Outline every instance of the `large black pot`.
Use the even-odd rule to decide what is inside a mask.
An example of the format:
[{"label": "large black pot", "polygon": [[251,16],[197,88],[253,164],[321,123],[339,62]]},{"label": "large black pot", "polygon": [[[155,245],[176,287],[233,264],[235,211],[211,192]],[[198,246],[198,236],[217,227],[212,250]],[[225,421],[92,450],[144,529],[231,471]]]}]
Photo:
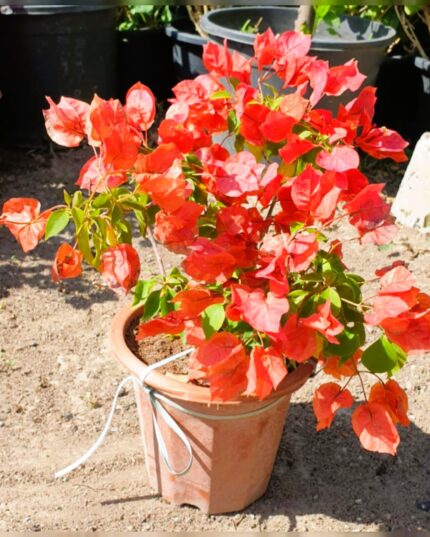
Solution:
[{"label": "large black pot", "polygon": [[[410,55],[405,56],[397,55],[390,57],[386,57],[381,66],[376,82],[378,100],[376,104],[375,115],[375,124],[386,126],[397,131],[412,144],[416,143],[423,132],[430,129],[430,91],[426,95],[423,91],[423,85],[419,71],[415,65],[415,58]],[[422,72],[425,81],[426,72]]]},{"label": "large black pot", "polygon": [[57,100],[63,95],[90,101],[95,92],[106,99],[116,93],[116,60],[115,8],[66,6],[64,7],[30,8],[6,15],[0,15],[0,89],[3,95],[0,101],[0,145],[16,147],[32,147],[41,145],[46,138],[41,109],[47,107],[45,94]]},{"label": "large black pot", "polygon": [[139,81],[148,86],[159,100],[163,100],[171,96],[171,89],[175,82],[175,78],[172,54],[172,42],[166,34],[164,29],[143,28],[136,31],[118,31],[118,89],[120,98],[124,99],[127,91],[135,82]]},{"label": "large black pot", "polygon": [[[361,72],[367,76],[367,84],[374,84],[381,63],[385,55],[386,47],[395,39],[395,29],[379,23],[358,17],[342,16],[340,25],[332,28],[323,23],[319,25],[312,39],[312,47],[310,53],[328,61],[332,65],[340,65],[354,57],[357,61]],[[211,40],[221,43],[227,38],[229,46],[237,50],[248,57],[253,55],[253,45],[255,38],[255,34],[239,31],[245,21],[250,20],[253,25],[261,18],[259,31],[263,32],[270,27],[274,33],[281,33],[285,31],[294,29],[294,25],[298,12],[298,8],[290,7],[236,7],[219,9],[209,12],[202,17],[201,26]],[[353,96],[349,95],[344,96],[346,100],[350,100]],[[255,68],[254,79],[259,75]],[[332,102],[340,103],[339,98]]]},{"label": "large black pot", "polygon": [[421,80],[418,104],[419,113],[418,116],[418,127],[419,133],[417,133],[417,141],[422,133],[430,131],[430,60],[420,57],[415,57],[415,66],[418,71]]},{"label": "large black pot", "polygon": [[423,133],[430,131],[430,61],[421,57],[415,57],[411,55],[397,55],[385,59],[381,67],[376,84],[378,100],[376,105],[375,122],[379,125],[384,125],[397,131],[414,146]]},{"label": "large black pot", "polygon": [[175,73],[177,81],[193,78],[203,73],[207,72],[203,65],[202,61],[203,45],[208,41],[196,33],[193,25],[189,19],[181,19],[174,22],[166,27],[166,33],[172,41],[173,53],[173,58]]}]

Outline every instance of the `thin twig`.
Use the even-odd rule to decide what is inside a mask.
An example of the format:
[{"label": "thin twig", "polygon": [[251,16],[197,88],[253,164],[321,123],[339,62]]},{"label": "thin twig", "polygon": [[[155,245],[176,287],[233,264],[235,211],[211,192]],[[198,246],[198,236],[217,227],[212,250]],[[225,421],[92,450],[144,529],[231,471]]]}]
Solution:
[{"label": "thin twig", "polygon": [[164,276],[166,276],[166,272],[165,267],[157,246],[155,239],[154,239],[152,231],[150,227],[148,225],[147,231],[149,240],[153,249],[153,250],[157,263],[160,273]]},{"label": "thin twig", "polygon": [[429,59],[422,46],[419,40],[411,23],[405,14],[403,6],[395,5],[395,11],[400,23],[405,33],[413,45],[418,51],[421,56],[426,59]]}]

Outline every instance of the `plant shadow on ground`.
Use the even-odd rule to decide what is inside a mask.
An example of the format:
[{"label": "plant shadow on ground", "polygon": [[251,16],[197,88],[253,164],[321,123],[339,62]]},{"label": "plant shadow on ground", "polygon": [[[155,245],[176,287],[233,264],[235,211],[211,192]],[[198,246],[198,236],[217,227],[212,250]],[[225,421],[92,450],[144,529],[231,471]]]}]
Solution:
[{"label": "plant shadow on ground", "polygon": [[[87,147],[74,150],[58,150],[52,153],[45,150],[20,151],[0,149],[0,211],[4,202],[11,197],[34,197],[40,201],[42,210],[62,202],[64,189],[73,192],[76,188],[75,183],[81,167],[92,154]],[[50,272],[52,263],[58,246],[66,240],[72,241],[72,235],[66,238],[56,237],[47,242],[42,241],[36,249],[26,255],[6,228],[0,228],[0,299],[9,296],[9,289],[26,286],[42,289],[51,289],[56,285],[51,281]],[[67,302],[77,309],[84,309],[96,302],[115,301],[114,293],[101,285],[99,276],[93,271],[86,270],[80,278],[60,282],[58,288],[66,297]],[[141,247],[150,247],[149,241],[140,241]]]},{"label": "plant shadow on ground", "polygon": [[[110,302],[114,303],[117,299],[115,293],[103,284],[100,276],[95,270],[85,270],[79,278],[61,281],[57,284],[51,280],[51,268],[57,248],[64,240],[57,238],[52,239],[47,243],[40,244],[35,250],[25,254],[15,240],[6,229],[0,229],[0,299],[9,296],[10,290],[25,287],[31,287],[35,289],[50,290],[56,289],[66,297],[66,302],[77,309],[87,309],[92,303]],[[137,242],[141,248],[150,248],[150,242],[141,240]]]},{"label": "plant shadow on ground", "polygon": [[[317,433],[315,429],[315,417],[310,403],[295,403],[290,406],[289,413],[269,486],[264,496],[239,513],[235,512],[223,515],[212,515],[209,520],[220,518],[230,519],[236,530],[246,529],[246,518],[251,515],[257,518],[260,531],[269,530],[274,525],[283,531],[296,531],[298,527],[303,528],[303,521],[298,522],[298,517],[321,516],[321,521],[310,520],[310,530],[316,523],[320,532],[331,519],[343,522],[346,530],[359,525],[364,530],[369,527],[374,531],[417,530],[430,530],[430,514],[418,508],[417,503],[429,504],[430,496],[430,436],[411,423],[410,427],[401,429],[401,441],[397,457],[367,452],[360,448],[359,443],[351,429],[350,420],[351,411],[345,410],[340,412],[330,430]],[[122,504],[160,497],[156,495],[143,496],[126,496],[112,500],[103,500],[102,505]],[[197,508],[187,504],[183,509],[190,508],[198,513]]]},{"label": "plant shadow on ground", "polygon": [[260,525],[275,515],[287,516],[290,521],[287,530],[291,531],[296,528],[296,517],[301,515],[320,514],[349,523],[375,525],[384,530],[415,529],[430,529],[430,518],[429,513],[419,509],[417,503],[430,501],[430,436],[411,423],[410,427],[401,429],[401,441],[397,457],[370,453],[362,450],[351,428],[350,420],[351,410],[340,414],[330,430],[317,433],[311,404],[291,404],[283,436],[269,487],[264,497],[254,503],[243,512],[260,516]]}]

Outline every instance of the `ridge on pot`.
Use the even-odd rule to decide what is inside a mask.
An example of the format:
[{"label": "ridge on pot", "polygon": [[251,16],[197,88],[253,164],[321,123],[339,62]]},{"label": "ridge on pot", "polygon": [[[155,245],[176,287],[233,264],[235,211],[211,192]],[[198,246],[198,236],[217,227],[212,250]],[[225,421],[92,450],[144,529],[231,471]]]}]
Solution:
[{"label": "ridge on pot", "polygon": [[[302,365],[285,379],[281,386],[272,395],[270,403],[252,398],[245,398],[212,404],[208,388],[186,383],[153,371],[147,381],[151,387],[186,409],[186,413],[165,406],[179,426],[186,434],[192,446],[193,460],[191,468],[185,475],[177,476],[171,474],[160,458],[157,442],[152,425],[151,405],[144,390],[136,384],[135,392],[145,452],[145,461],[150,485],[160,495],[177,505],[188,504],[196,506],[206,513],[213,514],[240,511],[263,495],[268,485],[283,429],[291,395],[303,385],[314,369],[311,363]],[[142,313],[142,308],[132,308],[126,306],[114,317],[109,336],[110,346],[114,356],[120,364],[137,378],[141,379],[147,366],[129,350],[125,340],[125,333],[130,322]],[[168,453],[175,468],[184,468],[188,454],[180,440],[163,421],[159,419],[159,425],[166,443]],[[208,418],[195,417],[192,413],[207,414]]]}]

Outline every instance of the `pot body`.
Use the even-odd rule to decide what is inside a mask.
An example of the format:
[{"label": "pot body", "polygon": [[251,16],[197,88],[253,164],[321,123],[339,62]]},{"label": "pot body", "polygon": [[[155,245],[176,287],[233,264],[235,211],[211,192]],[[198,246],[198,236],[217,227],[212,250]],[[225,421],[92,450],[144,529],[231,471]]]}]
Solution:
[{"label": "pot body", "polygon": [[[424,90],[424,86],[419,69],[415,65],[416,58],[410,55],[406,56],[397,55],[385,58],[381,66],[376,83],[378,100],[375,109],[375,123],[397,131],[411,143],[415,144],[423,132],[430,130],[430,91],[426,94]],[[423,80],[427,77],[428,85],[430,86],[429,74],[421,71]]]},{"label": "pot body", "polygon": [[199,75],[207,72],[203,65],[202,59],[203,45],[208,41],[193,31],[193,26],[191,21],[185,19],[176,21],[166,27],[166,35],[171,39],[172,45],[172,52],[175,75],[178,82],[185,79],[192,79]]},{"label": "pot body", "polygon": [[420,76],[420,88],[418,101],[416,102],[417,116],[417,122],[418,130],[415,141],[416,142],[423,133],[430,131],[430,60],[420,57],[415,57],[414,62],[416,68]]},{"label": "pot body", "polygon": [[116,61],[115,9],[77,7],[69,6],[39,10],[31,8],[20,14],[0,15],[0,88],[2,95],[0,102],[0,143],[5,146],[26,147],[40,146],[47,138],[41,109],[47,108],[46,95],[57,101],[62,95],[90,101],[94,92],[107,99],[116,92]]},{"label": "pot body", "polygon": [[151,28],[143,28],[136,31],[117,31],[118,49],[118,93],[121,100],[125,99],[126,92],[135,83],[139,81],[148,86],[159,100],[164,100],[171,96],[171,89],[175,82],[174,69],[172,54],[172,42],[166,34],[164,28],[155,29]]},{"label": "pot body", "polygon": [[[164,405],[168,411],[188,437],[193,451],[193,461],[190,469],[184,476],[171,475],[161,458],[153,428],[151,406],[148,397],[141,387],[136,386],[136,397],[144,445],[149,482],[154,490],[173,503],[194,505],[206,513],[217,514],[242,510],[263,495],[267,489],[283,429],[291,395],[304,384],[314,369],[314,364],[303,364],[285,378],[276,392],[269,398],[261,402],[254,398],[244,398],[222,403],[211,403],[209,389],[179,381],[154,371],[148,378],[148,383],[161,394],[185,408],[187,413]],[[114,319],[110,335],[110,341],[113,353],[119,362],[139,379],[147,367],[126,346],[124,335],[129,324],[134,317],[141,314],[142,309],[133,310],[126,306]],[[164,438],[173,468],[178,471],[184,468],[188,459],[188,453],[173,431],[159,417],[158,422]],[[210,417],[194,416],[195,411]]]},{"label": "pot body", "polygon": [[[332,66],[342,64],[353,58],[358,61],[359,70],[367,77],[365,83],[369,85],[374,84],[387,47],[393,40],[396,34],[394,29],[376,22],[358,17],[343,16],[339,26],[334,27],[334,33],[324,22],[319,25],[312,39],[310,54],[328,61]],[[248,19],[253,24],[262,19],[259,29],[261,33],[270,27],[275,34],[294,29],[294,25],[297,14],[297,8],[291,7],[235,7],[210,11],[202,17],[201,26],[209,34],[209,39],[220,44],[227,38],[229,46],[249,58],[254,54],[253,45],[256,35],[238,30]],[[350,101],[355,95],[347,91],[342,97],[325,97],[318,106],[337,112],[337,105]],[[259,74],[257,69],[254,65],[252,76],[255,84]],[[276,80],[272,84],[280,91],[283,82]]]}]

